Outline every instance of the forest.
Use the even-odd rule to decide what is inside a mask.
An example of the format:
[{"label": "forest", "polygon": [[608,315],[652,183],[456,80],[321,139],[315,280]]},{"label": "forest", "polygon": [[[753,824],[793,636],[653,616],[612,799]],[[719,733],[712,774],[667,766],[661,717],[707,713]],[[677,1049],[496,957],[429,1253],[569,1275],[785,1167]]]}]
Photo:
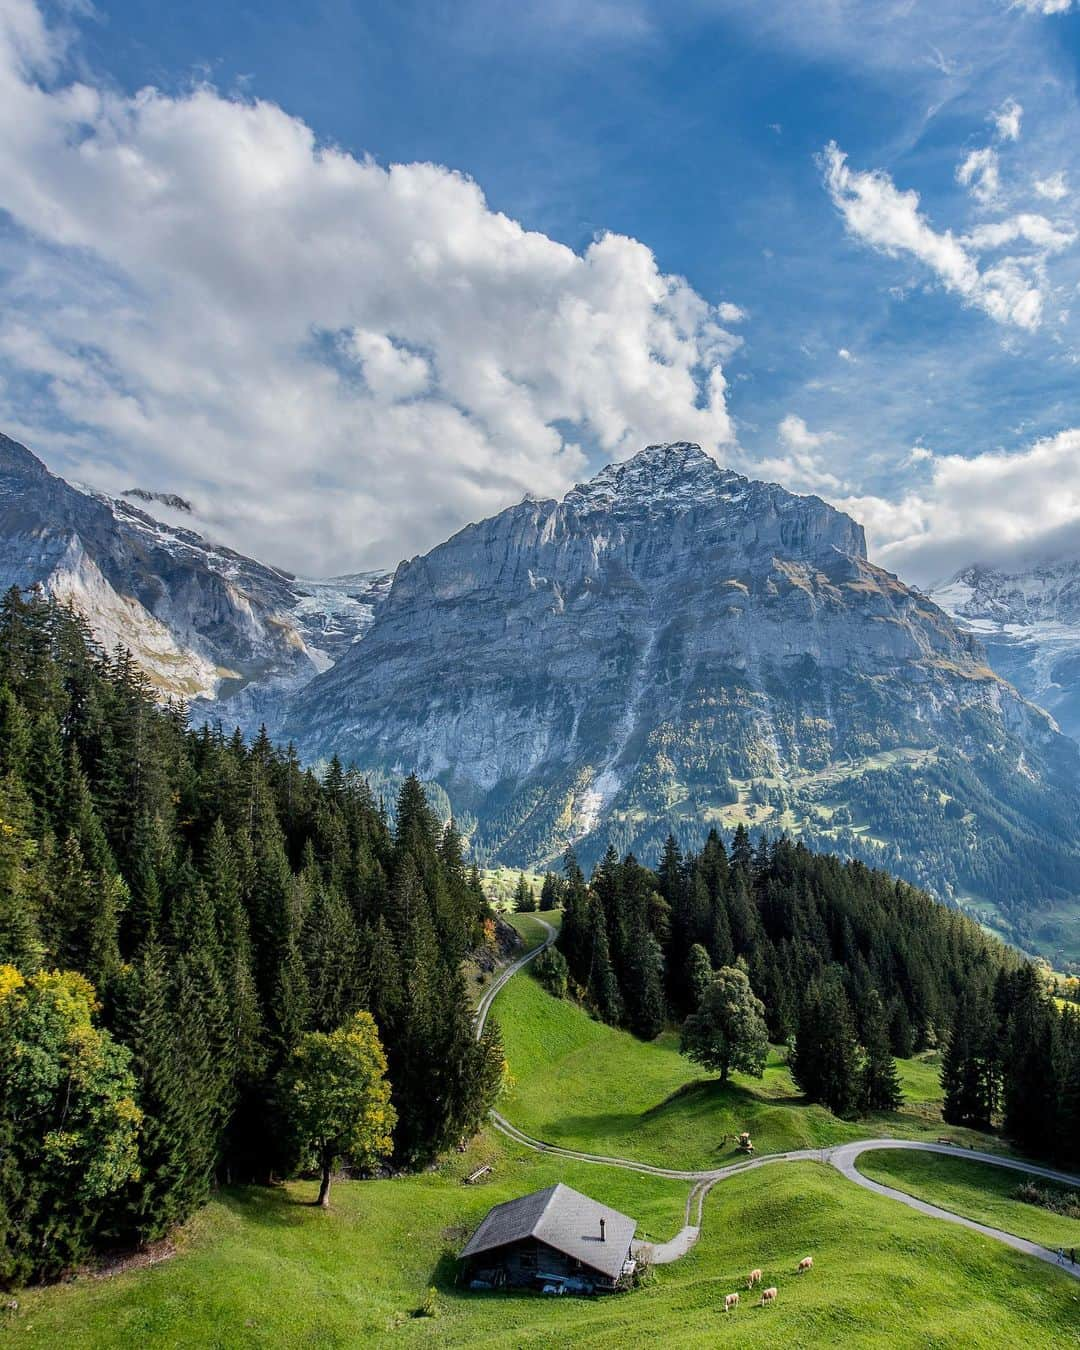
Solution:
[{"label": "forest", "polygon": [[[718,980],[727,987],[726,1004],[752,1023],[760,1016],[768,1041],[789,1046],[793,1077],[806,1094],[843,1117],[895,1105],[897,1090],[891,1059],[933,1048],[941,1050],[946,1120],[985,1129],[998,1124],[1017,1147],[1070,1165],[1080,1160],[1080,1013],[1069,1005],[1058,1006],[1046,974],[963,916],[888,873],[812,850],[785,837],[754,842],[740,826],[729,849],[713,830],[700,852],[683,855],[671,836],[656,872],[609,848],[587,883],[573,854],[567,854],[562,877],[552,879],[565,912],[559,943],[561,961],[549,960],[540,969],[550,988],[573,992],[600,1018],[650,1040],[673,1020],[684,1023],[684,1049],[700,1040],[708,993]],[[732,1035],[713,1019],[712,1040]]]},{"label": "forest", "polygon": [[[363,779],[333,761],[321,781],[261,735],[250,745],[214,726],[191,731],[182,705],[161,706],[126,652],[104,653],[70,608],[12,588],[0,604],[0,1283],[55,1276],[92,1254],[152,1242],[194,1211],[219,1181],[267,1181],[339,1156],[354,1165],[420,1166],[479,1127],[502,1080],[503,1056],[495,1023],[477,1044],[462,969],[462,957],[483,940],[491,919],[476,870],[465,865],[457,832],[440,826],[415,779],[406,780],[393,809],[393,828]],[[374,1125],[366,1142],[325,1124],[350,1103],[322,1100],[323,1120],[311,1119],[320,1091],[343,1064],[371,1089],[362,1099]]]}]

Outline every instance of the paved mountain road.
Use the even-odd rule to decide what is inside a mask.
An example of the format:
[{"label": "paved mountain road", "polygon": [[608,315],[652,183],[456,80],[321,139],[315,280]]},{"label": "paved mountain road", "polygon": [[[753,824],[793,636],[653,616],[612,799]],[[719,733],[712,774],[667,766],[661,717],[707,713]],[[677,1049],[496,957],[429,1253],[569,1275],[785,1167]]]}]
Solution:
[{"label": "paved mountain road", "polygon": [[[690,1171],[663,1167],[625,1158],[587,1153],[534,1139],[494,1110],[490,1113],[493,1124],[513,1141],[537,1151],[582,1162],[622,1168],[646,1175],[692,1183],[686,1206],[684,1227],[666,1243],[635,1242],[635,1252],[646,1257],[653,1264],[668,1264],[685,1255],[699,1238],[704,1200],[714,1185],[739,1173],[784,1162],[813,1161],[829,1163],[856,1185],[904,1204],[922,1214],[962,1226],[1050,1264],[1059,1265],[1055,1251],[921,1200],[872,1180],[857,1170],[856,1162],[863,1152],[886,1149],[925,1151],[1006,1168],[1064,1184],[1080,1191],[1080,1177],[999,1155],[934,1143],[893,1139],[867,1139],[824,1148],[797,1150],[751,1158],[717,1169]],[[533,915],[548,933],[544,941],[506,967],[491,984],[478,1003],[475,1029],[479,1037],[493,1002],[504,985],[556,939],[557,932],[549,923]],[[1065,1264],[1059,1268],[1080,1281],[1080,1265]]]}]

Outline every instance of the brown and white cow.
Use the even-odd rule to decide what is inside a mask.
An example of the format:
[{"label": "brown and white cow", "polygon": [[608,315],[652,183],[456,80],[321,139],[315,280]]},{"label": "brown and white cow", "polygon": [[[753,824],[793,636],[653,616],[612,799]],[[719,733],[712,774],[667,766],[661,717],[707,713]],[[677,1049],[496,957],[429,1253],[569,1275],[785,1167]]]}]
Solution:
[{"label": "brown and white cow", "polygon": [[811,1270],[813,1266],[813,1256],[806,1256],[798,1263],[798,1273],[801,1274],[805,1273]]},{"label": "brown and white cow", "polygon": [[749,1272],[747,1279],[747,1286],[748,1290],[761,1283],[763,1278],[763,1271],[759,1267]]},{"label": "brown and white cow", "polygon": [[724,1302],[724,1312],[727,1313],[737,1308],[740,1298],[739,1292],[734,1292],[726,1295]]},{"label": "brown and white cow", "polygon": [[766,1289],[762,1292],[760,1306],[764,1306],[775,1301],[779,1290],[775,1286]]}]

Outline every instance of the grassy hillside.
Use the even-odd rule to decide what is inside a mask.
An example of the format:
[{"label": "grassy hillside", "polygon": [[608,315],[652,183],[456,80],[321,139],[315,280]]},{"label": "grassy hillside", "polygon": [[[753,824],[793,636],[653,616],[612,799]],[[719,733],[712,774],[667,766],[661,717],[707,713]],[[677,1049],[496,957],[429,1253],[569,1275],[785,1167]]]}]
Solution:
[{"label": "grassy hillside", "polygon": [[[188,1229],[177,1257],[145,1270],[26,1294],[10,1327],[21,1344],[80,1350],[102,1347],[344,1347],[410,1345],[555,1346],[732,1346],[969,1347],[981,1350],[1071,1345],[1080,1322],[1080,1285],[1054,1269],[1025,1259],[979,1236],[929,1220],[853,1186],[833,1170],[816,1163],[792,1164],[734,1178],[717,1188],[708,1202],[703,1238],[689,1258],[655,1273],[648,1287],[634,1294],[603,1299],[545,1299],[529,1294],[476,1295],[455,1288],[452,1253],[491,1203],[561,1178],[638,1216],[649,1232],[669,1233],[680,1221],[684,1187],[605,1169],[516,1154],[489,1140],[480,1147],[496,1164],[495,1183],[465,1188],[459,1178],[479,1154],[456,1157],[439,1172],[382,1182],[341,1184],[329,1214],[307,1207],[314,1185],[230,1192],[210,1205]],[[776,1306],[724,1316],[721,1301],[757,1263],[781,1292]],[[437,1318],[414,1317],[432,1283],[436,1286]],[[812,1276],[795,1278],[794,1263],[809,1251],[816,1257]]]},{"label": "grassy hillside", "polygon": [[[853,1122],[842,1122],[821,1106],[805,1104],[778,1053],[773,1052],[762,1081],[737,1074],[726,1088],[678,1054],[678,1036],[670,1032],[649,1045],[593,1019],[572,1003],[553,999],[526,974],[511,981],[495,1000],[494,1013],[502,1027],[507,1057],[515,1084],[503,1111],[516,1125],[534,1136],[561,1145],[689,1169],[718,1166],[737,1157],[733,1138],[748,1129],[759,1153],[827,1145],[875,1135],[932,1138],[941,1133],[938,1067],[922,1059],[899,1062],[907,1101],[902,1111]],[[949,1129],[950,1136],[987,1145],[985,1136]]]},{"label": "grassy hillside", "polygon": [[[531,1293],[474,1294],[457,1287],[456,1253],[490,1205],[561,1180],[635,1217],[639,1236],[666,1239],[682,1225],[688,1185],[546,1156],[485,1132],[465,1151],[425,1174],[335,1186],[331,1211],[313,1209],[314,1183],[223,1192],[181,1234],[174,1257],[147,1268],[22,1294],[18,1313],[0,1322],[21,1344],[78,1350],[199,1347],[538,1346],[731,1346],[962,1347],[988,1350],[1073,1345],[1080,1322],[1080,1282],[980,1236],[915,1214],[893,1201],[865,1192],[822,1163],[781,1164],[722,1181],[707,1199],[702,1240],[686,1259],[653,1272],[645,1288],[616,1298],[547,1300]],[[503,1109],[524,1128],[601,1151],[617,1148],[671,1162],[717,1161],[717,1132],[747,1123],[763,1148],[865,1135],[884,1126],[849,1125],[799,1103],[783,1067],[773,1063],[764,1084],[740,1082],[725,1090],[695,1083],[695,1070],[679,1058],[670,1039],[646,1046],[547,996],[529,976],[514,978],[497,1002],[518,1086]],[[724,1316],[721,1302],[756,1264],[781,1291],[776,1306]],[[903,1067],[907,1085],[925,1098],[937,1091],[935,1065],[915,1060]],[[990,1202],[996,1173],[956,1200],[968,1213]],[[487,1184],[465,1186],[462,1179],[482,1161],[494,1167]],[[928,1129],[914,1110],[893,1120],[898,1131]],[[794,1277],[794,1265],[808,1252],[816,1258],[811,1276]],[[417,1316],[434,1286],[436,1317]],[[890,1168],[909,1159],[888,1154]]]},{"label": "grassy hillside", "polygon": [[[1023,1175],[971,1161],[924,1153],[904,1153],[883,1150],[864,1154],[857,1162],[858,1169],[870,1178],[903,1191],[908,1194],[1053,1249],[1059,1247],[1080,1249],[1080,1219],[1068,1218],[1015,1198],[1016,1189],[1024,1180]],[[1036,1179],[1036,1184],[1062,1190],[1067,1188]]]},{"label": "grassy hillside", "polygon": [[[506,910],[512,908],[514,895],[521,873],[519,869],[503,866],[480,869],[484,892],[498,908]],[[526,880],[531,887],[538,902],[544,878],[544,872],[524,868]]]}]

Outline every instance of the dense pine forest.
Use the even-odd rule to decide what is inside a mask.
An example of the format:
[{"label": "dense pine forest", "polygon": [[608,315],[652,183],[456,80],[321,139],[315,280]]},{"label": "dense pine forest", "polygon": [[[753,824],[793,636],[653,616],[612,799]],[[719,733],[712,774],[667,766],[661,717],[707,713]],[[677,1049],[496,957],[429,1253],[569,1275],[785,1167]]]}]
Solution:
[{"label": "dense pine forest", "polygon": [[[360,775],[334,760],[320,780],[261,734],[251,745],[217,727],[190,728],[182,705],[160,704],[125,652],[104,653],[71,609],[13,588],[0,603],[0,1284],[58,1275],[92,1255],[155,1241],[194,1211],[219,1182],[269,1181],[309,1167],[322,1172],[325,1201],[333,1167],[421,1166],[479,1127],[503,1082],[503,1051],[495,1022],[476,1043],[462,961],[492,935],[490,907],[453,823],[442,827],[415,777],[405,781],[389,814]],[[728,848],[715,832],[685,857],[671,838],[655,871],[609,849],[587,881],[572,853],[536,897],[522,878],[517,907],[565,910],[560,942],[536,964],[552,991],[580,998],[596,1016],[649,1039],[674,1022],[683,1026],[683,1051],[711,1070],[760,1072],[769,1041],[789,1045],[792,1073],[805,1094],[844,1116],[895,1105],[899,1091],[892,1057],[940,1047],[946,1120],[981,1127],[999,1124],[1022,1149],[1074,1165],[1080,1158],[1080,1014],[1056,1005],[1043,974],[967,920],[906,883],[782,838],[755,844],[741,828]]]},{"label": "dense pine forest", "polygon": [[[683,856],[672,837],[655,872],[609,848],[587,883],[572,853],[557,886],[565,914],[559,942],[560,960],[545,961],[540,973],[557,993],[568,987],[601,1018],[649,1039],[670,1021],[688,1019],[683,1046],[693,1054],[707,993],[719,978],[728,985],[727,1003],[752,1023],[759,1012],[770,1041],[791,1046],[792,1075],[808,1096],[844,1116],[895,1105],[898,1092],[891,1057],[941,1047],[947,1120],[985,1128],[998,1121],[1020,1148],[1072,1164],[1080,1160],[1080,1014],[1056,1004],[1044,974],[961,915],[908,884],[861,864],[814,852],[786,838],[754,844],[740,826],[729,851],[714,830],[699,853]],[[739,1040],[721,1024],[711,1026],[711,1041]],[[737,972],[747,975],[749,990],[740,993]]]},{"label": "dense pine forest", "polygon": [[[488,912],[476,871],[466,867],[454,828],[440,828],[414,778],[402,787],[391,826],[362,778],[333,762],[321,782],[261,736],[250,745],[215,728],[189,729],[182,706],[160,706],[127,655],[98,650],[74,612],[13,588],[0,608],[0,1282],[55,1275],[97,1250],[152,1241],[193,1211],[219,1180],[265,1180],[342,1156],[360,1166],[388,1155],[402,1167],[421,1164],[478,1127],[501,1081],[503,1057],[495,1024],[477,1045],[461,967],[463,956],[481,940]],[[360,1140],[310,1117],[319,1092],[344,1063],[364,1079],[380,1125]]]}]

